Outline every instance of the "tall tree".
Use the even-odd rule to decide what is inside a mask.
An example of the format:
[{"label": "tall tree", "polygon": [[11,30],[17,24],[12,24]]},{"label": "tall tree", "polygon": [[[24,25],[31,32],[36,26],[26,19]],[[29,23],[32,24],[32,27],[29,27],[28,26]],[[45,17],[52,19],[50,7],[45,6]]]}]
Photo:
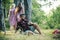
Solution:
[{"label": "tall tree", "polygon": [[2,31],[6,32],[5,28],[5,24],[4,15],[2,5],[2,0],[0,0],[0,30],[4,30]]},{"label": "tall tree", "polygon": [[25,11],[26,17],[30,22],[31,20],[31,15],[32,9],[31,11],[32,4],[32,0],[24,0]]}]

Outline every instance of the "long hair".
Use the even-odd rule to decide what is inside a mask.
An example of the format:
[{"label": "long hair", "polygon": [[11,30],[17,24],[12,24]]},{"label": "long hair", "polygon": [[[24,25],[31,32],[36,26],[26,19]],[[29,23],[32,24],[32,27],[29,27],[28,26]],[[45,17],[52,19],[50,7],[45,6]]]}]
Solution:
[{"label": "long hair", "polygon": [[14,4],[10,5],[10,9],[15,8],[15,4],[13,3]]},{"label": "long hair", "polygon": [[21,3],[19,3],[17,7],[18,7],[18,11],[16,12],[20,12],[22,9]]}]

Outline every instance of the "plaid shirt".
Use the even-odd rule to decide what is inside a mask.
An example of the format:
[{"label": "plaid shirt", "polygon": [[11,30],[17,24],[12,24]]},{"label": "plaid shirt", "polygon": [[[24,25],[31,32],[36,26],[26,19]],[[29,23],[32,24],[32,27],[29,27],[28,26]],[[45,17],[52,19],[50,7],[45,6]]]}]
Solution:
[{"label": "plaid shirt", "polygon": [[29,22],[25,19],[21,19],[23,20],[19,20],[21,21],[17,23],[19,26],[23,28],[23,31],[30,30],[28,23]]}]

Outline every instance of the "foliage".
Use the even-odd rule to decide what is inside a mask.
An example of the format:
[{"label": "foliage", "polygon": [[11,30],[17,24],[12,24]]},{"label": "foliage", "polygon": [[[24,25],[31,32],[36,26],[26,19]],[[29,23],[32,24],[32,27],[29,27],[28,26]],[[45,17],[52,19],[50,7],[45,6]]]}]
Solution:
[{"label": "foliage", "polygon": [[2,0],[2,6],[4,10],[5,8],[5,14],[4,12],[5,16],[6,17],[7,17],[9,12],[8,9],[9,11],[10,6],[13,2],[13,0]]},{"label": "foliage", "polygon": [[[60,29],[60,6],[58,6],[55,11],[55,9],[53,10],[52,11],[53,15],[50,17],[49,18],[47,22],[50,27],[51,28],[55,28]],[[49,19],[50,19],[50,20],[49,21]]]},{"label": "foliage", "polygon": [[[40,9],[41,7],[40,7],[41,5],[40,5],[36,2],[36,0],[33,0],[32,4],[33,6],[32,6],[32,21],[38,23],[41,27],[46,29],[50,28],[53,29],[53,28],[57,28],[60,29],[60,6],[58,6],[56,9],[52,9],[52,11],[51,10],[49,14],[50,16],[46,16],[44,15],[45,13],[44,13],[45,12]],[[50,15],[51,13],[52,12],[52,15]]]},{"label": "foliage", "polygon": [[[6,17],[8,17],[10,6],[13,2],[13,0],[2,0],[2,6],[4,14],[5,20],[6,28],[9,28],[9,24],[8,20],[5,19],[9,19]],[[4,9],[5,9],[5,10],[4,11]]]},{"label": "foliage", "polygon": [[46,28],[47,30],[48,25],[46,25],[46,22],[47,18],[44,14],[46,13],[39,8],[41,8],[41,4],[40,6],[36,1],[37,0],[33,0],[32,5],[32,18],[31,16],[32,22],[35,22],[39,24],[42,28]]}]

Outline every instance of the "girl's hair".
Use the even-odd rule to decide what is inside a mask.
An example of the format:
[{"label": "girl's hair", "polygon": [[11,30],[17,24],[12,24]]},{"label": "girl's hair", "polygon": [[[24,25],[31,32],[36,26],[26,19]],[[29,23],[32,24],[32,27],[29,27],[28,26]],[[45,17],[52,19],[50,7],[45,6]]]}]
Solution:
[{"label": "girl's hair", "polygon": [[13,8],[15,8],[15,4],[13,3],[10,7],[10,9]]},{"label": "girl's hair", "polygon": [[18,11],[16,12],[20,12],[22,9],[21,3],[19,3],[17,7],[18,7]]}]

